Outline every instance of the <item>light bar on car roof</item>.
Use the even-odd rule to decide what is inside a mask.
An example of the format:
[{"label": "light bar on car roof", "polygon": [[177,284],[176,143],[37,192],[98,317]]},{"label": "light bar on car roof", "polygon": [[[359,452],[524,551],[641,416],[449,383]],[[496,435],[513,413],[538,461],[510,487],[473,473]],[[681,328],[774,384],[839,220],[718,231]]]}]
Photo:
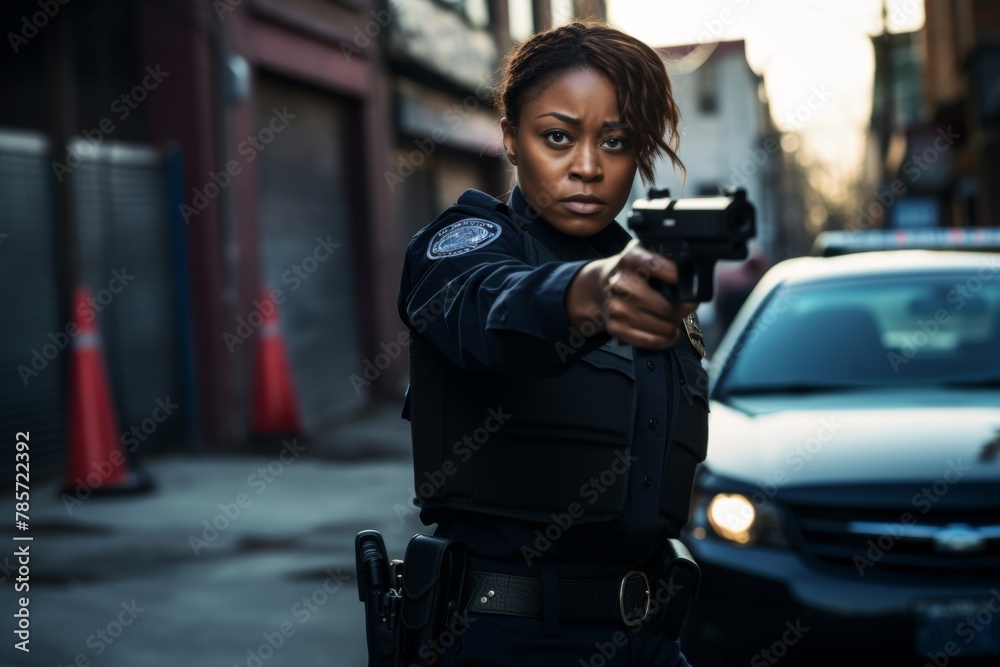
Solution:
[{"label": "light bar on car roof", "polygon": [[1000,251],[1000,228],[936,228],[932,229],[850,230],[821,232],[814,242],[811,253],[814,256],[827,256],[870,251],[900,249],[972,250],[989,251]]}]

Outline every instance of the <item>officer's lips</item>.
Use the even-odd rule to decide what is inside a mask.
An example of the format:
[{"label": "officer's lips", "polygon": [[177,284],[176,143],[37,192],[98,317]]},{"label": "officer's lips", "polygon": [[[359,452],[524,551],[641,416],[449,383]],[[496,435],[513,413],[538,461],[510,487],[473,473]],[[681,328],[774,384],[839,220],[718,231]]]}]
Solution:
[{"label": "officer's lips", "polygon": [[606,206],[606,202],[598,197],[591,195],[575,195],[559,200],[565,207],[574,213],[581,215],[588,215],[596,213]]}]

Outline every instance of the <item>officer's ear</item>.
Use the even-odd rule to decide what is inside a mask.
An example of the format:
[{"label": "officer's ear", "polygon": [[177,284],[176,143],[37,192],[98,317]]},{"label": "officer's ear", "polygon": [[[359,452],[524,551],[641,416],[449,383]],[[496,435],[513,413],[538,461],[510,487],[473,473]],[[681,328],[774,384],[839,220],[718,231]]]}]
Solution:
[{"label": "officer's ear", "polygon": [[510,163],[515,166],[517,165],[516,156],[516,130],[507,118],[503,117],[500,121],[503,138],[503,142],[507,158]]}]

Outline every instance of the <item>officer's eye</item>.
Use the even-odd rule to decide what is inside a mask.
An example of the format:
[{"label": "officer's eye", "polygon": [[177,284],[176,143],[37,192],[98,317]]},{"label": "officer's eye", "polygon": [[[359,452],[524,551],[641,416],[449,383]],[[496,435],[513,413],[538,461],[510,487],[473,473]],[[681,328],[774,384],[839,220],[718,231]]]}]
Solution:
[{"label": "officer's eye", "polygon": [[565,132],[557,130],[545,132],[543,135],[549,142],[555,145],[565,145],[569,143],[569,137]]},{"label": "officer's eye", "polygon": [[624,138],[615,136],[606,138],[603,143],[609,149],[617,151],[623,151],[627,149],[627,144]]}]

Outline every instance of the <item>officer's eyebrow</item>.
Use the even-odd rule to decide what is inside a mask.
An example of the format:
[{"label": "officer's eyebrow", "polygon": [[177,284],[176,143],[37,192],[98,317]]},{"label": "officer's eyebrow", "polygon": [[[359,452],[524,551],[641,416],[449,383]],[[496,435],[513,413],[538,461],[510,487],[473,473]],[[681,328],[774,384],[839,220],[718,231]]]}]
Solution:
[{"label": "officer's eyebrow", "polygon": [[[580,119],[557,112],[548,112],[535,117],[536,119],[548,116],[554,117],[570,125],[578,126],[583,123]],[[617,130],[628,130],[628,124],[620,121],[604,121],[603,125],[606,129]]]}]

